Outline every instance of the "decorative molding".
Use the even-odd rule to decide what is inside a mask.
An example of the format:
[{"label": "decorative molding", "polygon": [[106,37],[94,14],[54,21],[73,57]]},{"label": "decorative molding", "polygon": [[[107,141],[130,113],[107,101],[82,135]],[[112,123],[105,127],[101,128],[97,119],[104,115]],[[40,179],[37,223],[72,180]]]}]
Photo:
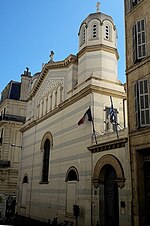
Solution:
[{"label": "decorative molding", "polygon": [[53,70],[58,69],[67,68],[72,64],[76,64],[78,63],[77,56],[70,54],[65,60],[56,62],[50,62],[44,65],[44,67],[43,67],[40,75],[34,86],[33,90],[32,90],[30,95],[28,99],[27,100],[27,101],[33,98],[35,95],[40,86],[44,79],[46,77],[49,70]]},{"label": "decorative molding", "polygon": [[103,44],[97,44],[99,45],[86,46],[78,52],[77,57],[79,58],[85,54],[87,52],[99,51],[102,50],[108,52],[112,54],[112,53],[115,54],[117,59],[119,59],[119,55],[117,49],[112,47],[107,46]]},{"label": "decorative molding", "polygon": [[118,187],[123,188],[125,185],[125,180],[123,168],[119,160],[114,156],[110,154],[109,154],[102,156],[97,162],[94,169],[93,177],[92,182],[96,189],[100,184],[104,184],[105,175],[105,171],[107,169],[103,166],[109,165],[108,164],[112,166],[114,169],[116,173],[116,180]]},{"label": "decorative molding", "polygon": [[126,94],[122,92],[112,90],[112,89],[103,88],[98,86],[92,85],[91,84],[87,86],[79,92],[74,95],[61,103],[55,108],[49,112],[47,113],[43,116],[36,120],[34,120],[29,123],[28,122],[24,124],[20,131],[23,132],[24,132],[31,128],[47,119],[71,105],[76,102],[88,95],[94,92],[97,93],[104,95],[116,97],[124,99],[126,96]]},{"label": "decorative molding", "polygon": [[119,148],[125,147],[126,142],[127,144],[128,138],[120,138],[122,139],[118,139],[111,141],[107,141],[109,142],[102,143],[95,145],[94,145],[90,147],[88,147],[88,150],[92,152],[90,153],[94,153],[106,151]]}]

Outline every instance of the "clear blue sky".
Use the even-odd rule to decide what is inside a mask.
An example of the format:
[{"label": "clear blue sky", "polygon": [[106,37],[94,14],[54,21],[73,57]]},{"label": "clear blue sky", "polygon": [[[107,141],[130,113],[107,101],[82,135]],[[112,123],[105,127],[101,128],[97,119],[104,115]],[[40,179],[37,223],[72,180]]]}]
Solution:
[{"label": "clear blue sky", "polygon": [[[96,12],[96,5],[97,1],[87,0],[5,0],[1,0],[0,5],[0,83],[0,92],[2,91],[10,80],[20,81],[20,76],[28,65],[32,74],[32,75],[41,70],[42,63],[47,63],[49,60],[49,55],[51,50],[55,52],[54,61],[63,60],[69,55],[72,54],[76,55],[78,51],[78,33],[81,22],[91,13]],[[101,0],[100,11],[113,17],[118,33],[118,49],[120,58],[118,62],[118,77],[120,81],[125,82],[125,60],[124,27],[124,0]]]}]

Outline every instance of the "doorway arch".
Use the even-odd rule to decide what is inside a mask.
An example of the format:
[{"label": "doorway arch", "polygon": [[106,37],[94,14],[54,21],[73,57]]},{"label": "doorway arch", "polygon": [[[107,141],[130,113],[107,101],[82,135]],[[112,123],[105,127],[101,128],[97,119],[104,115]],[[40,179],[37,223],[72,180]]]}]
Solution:
[{"label": "doorway arch", "polygon": [[93,175],[93,179],[92,181],[94,186],[97,187],[100,185],[98,184],[104,184],[105,168],[104,166],[109,165],[110,165],[115,169],[116,173],[116,177],[117,185],[119,188],[123,188],[125,184],[125,180],[123,168],[119,160],[114,156],[110,154],[109,154],[102,156],[97,162],[95,166]]},{"label": "doorway arch", "polygon": [[93,179],[92,181],[95,188],[99,188],[99,201],[101,208],[99,208],[99,219],[103,226],[119,226],[119,205],[118,188],[120,188],[124,187],[125,183],[125,179],[124,175],[123,168],[120,162],[115,156],[109,154],[100,158],[97,162],[94,169]]}]

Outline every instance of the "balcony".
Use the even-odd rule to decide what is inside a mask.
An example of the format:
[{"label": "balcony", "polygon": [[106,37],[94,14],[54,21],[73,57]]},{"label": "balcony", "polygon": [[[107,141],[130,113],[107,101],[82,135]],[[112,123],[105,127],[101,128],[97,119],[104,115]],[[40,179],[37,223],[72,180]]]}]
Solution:
[{"label": "balcony", "polygon": [[4,120],[7,121],[13,121],[18,122],[25,123],[26,118],[22,116],[13,115],[7,114],[2,114],[0,117],[0,121]]}]

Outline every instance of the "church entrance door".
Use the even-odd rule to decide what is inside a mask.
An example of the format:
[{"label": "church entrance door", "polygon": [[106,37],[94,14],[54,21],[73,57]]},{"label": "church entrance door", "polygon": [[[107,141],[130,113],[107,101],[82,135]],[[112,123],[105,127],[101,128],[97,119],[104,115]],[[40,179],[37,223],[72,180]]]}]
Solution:
[{"label": "church entrance door", "polygon": [[148,161],[149,162],[145,162],[144,165],[144,173],[145,189],[145,206],[146,220],[146,224],[150,225],[150,162]]},{"label": "church entrance door", "polygon": [[104,184],[104,195],[105,213],[105,226],[119,226],[119,212],[118,195],[118,188],[116,180],[116,174],[115,170],[111,165],[107,165],[105,173]]}]

